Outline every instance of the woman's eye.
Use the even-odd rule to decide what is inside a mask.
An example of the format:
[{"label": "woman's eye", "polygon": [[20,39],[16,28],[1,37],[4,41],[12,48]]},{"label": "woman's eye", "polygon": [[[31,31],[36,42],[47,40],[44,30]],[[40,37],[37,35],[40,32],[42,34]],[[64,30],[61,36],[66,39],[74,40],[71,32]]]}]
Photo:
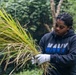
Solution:
[{"label": "woman's eye", "polygon": [[66,28],[63,26],[58,27],[61,29]]},{"label": "woman's eye", "polygon": [[64,26],[56,24],[55,27],[59,27],[61,29],[66,28]]}]

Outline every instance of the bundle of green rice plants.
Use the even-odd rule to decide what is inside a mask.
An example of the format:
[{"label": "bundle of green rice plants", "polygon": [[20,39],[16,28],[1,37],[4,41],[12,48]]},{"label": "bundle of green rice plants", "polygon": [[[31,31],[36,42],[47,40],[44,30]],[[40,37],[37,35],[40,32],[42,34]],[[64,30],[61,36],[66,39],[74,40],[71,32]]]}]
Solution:
[{"label": "bundle of green rice plants", "polygon": [[[0,66],[4,60],[5,62],[6,60],[6,64],[4,69],[6,70],[7,66],[11,63],[16,63],[16,67],[13,69],[11,73],[20,65],[21,68],[24,64],[27,64],[27,60],[28,61],[34,56],[40,53],[37,49],[37,45],[38,46],[35,42],[33,38],[31,37],[30,33],[27,33],[21,26],[19,22],[14,20],[11,16],[12,15],[10,15],[5,12],[6,11],[2,9],[1,11],[0,9],[0,57],[1,55],[0,62]],[[43,70],[46,70],[47,67],[45,63],[45,65],[43,64],[42,63]],[[12,59],[14,60],[11,60]]]}]

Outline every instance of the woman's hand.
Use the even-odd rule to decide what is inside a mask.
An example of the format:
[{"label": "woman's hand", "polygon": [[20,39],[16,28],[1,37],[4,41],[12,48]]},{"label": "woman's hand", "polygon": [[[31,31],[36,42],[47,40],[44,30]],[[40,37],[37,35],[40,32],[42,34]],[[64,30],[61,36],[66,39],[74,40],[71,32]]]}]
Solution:
[{"label": "woman's hand", "polygon": [[50,55],[48,54],[40,54],[36,55],[33,59],[32,57],[32,64],[36,64],[41,65],[42,63],[50,61]]}]

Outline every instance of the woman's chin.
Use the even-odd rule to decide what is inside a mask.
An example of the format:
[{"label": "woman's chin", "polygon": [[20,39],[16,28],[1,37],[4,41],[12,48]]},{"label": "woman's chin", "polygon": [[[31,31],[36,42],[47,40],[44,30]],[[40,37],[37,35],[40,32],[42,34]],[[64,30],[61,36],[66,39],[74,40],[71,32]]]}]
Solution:
[{"label": "woman's chin", "polygon": [[61,36],[63,36],[58,32],[56,32],[56,35]]}]

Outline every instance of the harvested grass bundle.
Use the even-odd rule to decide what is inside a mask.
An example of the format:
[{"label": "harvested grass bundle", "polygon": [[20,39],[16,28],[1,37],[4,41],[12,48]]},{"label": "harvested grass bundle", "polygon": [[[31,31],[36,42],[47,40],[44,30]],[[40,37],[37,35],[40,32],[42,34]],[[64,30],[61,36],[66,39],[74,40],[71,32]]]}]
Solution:
[{"label": "harvested grass bundle", "polygon": [[[6,10],[0,10],[0,55],[3,57],[0,59],[0,63],[1,65],[3,61],[6,61],[5,69],[6,71],[7,66],[11,63],[16,63],[17,65],[14,69],[12,71],[10,74],[14,71],[16,67],[17,68],[18,65],[20,65],[22,65],[19,67],[21,67],[25,64],[27,64],[27,61],[31,59],[32,56],[39,54],[39,52],[36,48],[37,46],[30,34],[31,33],[27,34],[23,28],[21,26],[18,21],[14,21],[12,17],[10,17],[12,16],[8,14],[4,11]],[[45,65],[43,64],[42,63],[43,70],[46,70],[47,67],[45,63]],[[14,58],[11,62],[10,59],[11,59]]]}]

